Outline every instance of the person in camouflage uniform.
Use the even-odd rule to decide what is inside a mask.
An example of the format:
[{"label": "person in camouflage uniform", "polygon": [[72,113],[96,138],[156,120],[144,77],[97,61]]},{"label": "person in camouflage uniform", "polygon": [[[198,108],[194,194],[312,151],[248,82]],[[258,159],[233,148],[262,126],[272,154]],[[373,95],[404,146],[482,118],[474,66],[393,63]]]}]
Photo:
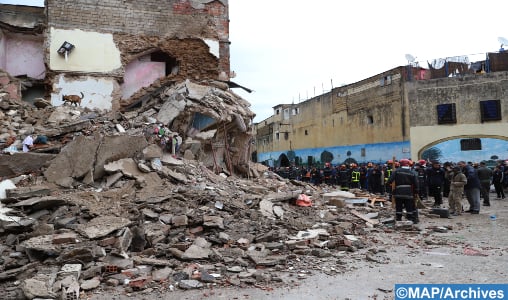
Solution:
[{"label": "person in camouflage uniform", "polygon": [[451,183],[450,186],[450,191],[448,199],[450,212],[453,216],[457,216],[462,214],[462,196],[464,191],[464,187],[467,182],[467,178],[465,174],[463,174],[461,169],[459,166],[455,166],[449,174],[450,176],[449,178]]}]

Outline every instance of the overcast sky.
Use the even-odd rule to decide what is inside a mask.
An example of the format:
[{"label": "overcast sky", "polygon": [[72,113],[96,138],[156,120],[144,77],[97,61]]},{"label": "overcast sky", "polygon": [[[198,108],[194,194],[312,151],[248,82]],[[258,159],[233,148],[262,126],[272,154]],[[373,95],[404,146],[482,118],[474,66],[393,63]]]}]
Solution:
[{"label": "overcast sky", "polygon": [[231,70],[236,71],[237,77],[232,80],[256,91],[250,94],[236,91],[252,104],[251,108],[257,115],[254,121],[259,122],[273,114],[273,105],[296,102],[321,94],[324,90],[329,91],[333,83],[334,87],[356,82],[408,63],[404,54],[412,54],[422,67],[427,67],[427,60],[463,55],[476,54],[470,57],[471,61],[484,60],[486,52],[499,51],[498,37],[508,37],[508,1],[473,1],[437,0],[418,1],[390,0],[383,1],[289,0],[230,0]]},{"label": "overcast sky", "polygon": [[[231,69],[238,75],[231,80],[255,91],[249,94],[240,89],[234,90],[251,103],[251,108],[257,115],[254,121],[259,122],[273,114],[272,107],[278,104],[297,103],[329,90],[333,87],[353,83],[408,63],[404,54],[412,54],[422,67],[427,67],[427,61],[454,56],[469,55],[471,61],[483,60],[486,52],[499,50],[498,36],[508,38],[508,1],[492,1],[427,0],[423,1],[391,0],[360,0],[350,1],[328,0],[229,0],[231,55]],[[43,6],[44,0],[0,0],[0,3],[13,3]]]}]

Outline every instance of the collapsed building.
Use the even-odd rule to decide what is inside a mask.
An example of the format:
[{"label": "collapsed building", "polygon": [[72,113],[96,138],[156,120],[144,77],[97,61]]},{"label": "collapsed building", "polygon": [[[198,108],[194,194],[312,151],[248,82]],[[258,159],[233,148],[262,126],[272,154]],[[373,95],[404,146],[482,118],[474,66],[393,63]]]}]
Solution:
[{"label": "collapsed building", "polygon": [[[234,93],[230,88],[239,86],[230,80],[228,1],[170,1],[161,5],[158,1],[138,1],[132,4],[121,1],[108,1],[97,3],[86,1],[56,1],[48,0],[44,8],[1,4],[0,17],[0,66],[3,97],[31,103],[40,108],[51,105],[57,107],[64,104],[64,96],[73,95],[79,98],[80,107],[121,115],[124,119],[127,113],[134,123],[141,122],[167,127],[169,131],[182,137],[184,142],[180,152],[191,151],[211,169],[250,176],[248,164],[251,140],[251,125],[254,114],[249,108],[250,104]],[[21,136],[29,132],[46,133],[42,128],[16,128],[5,126],[1,134],[7,135],[10,129]],[[142,116],[135,120],[132,111],[143,112]]]}]

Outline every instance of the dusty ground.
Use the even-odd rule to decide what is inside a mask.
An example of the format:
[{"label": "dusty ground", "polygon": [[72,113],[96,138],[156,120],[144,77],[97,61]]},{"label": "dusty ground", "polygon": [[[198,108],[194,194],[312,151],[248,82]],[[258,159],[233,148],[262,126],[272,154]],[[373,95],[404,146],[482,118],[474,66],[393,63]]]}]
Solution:
[{"label": "dusty ground", "polygon": [[[353,254],[336,253],[331,259],[335,260],[339,274],[328,276],[330,270],[313,266],[306,269],[307,273],[304,279],[298,279],[299,270],[281,270],[282,285],[276,286],[271,285],[251,287],[221,287],[211,286],[198,290],[184,291],[177,289],[172,292],[159,293],[155,290],[147,290],[131,294],[125,294],[111,290],[101,292],[97,291],[90,299],[246,299],[393,299],[393,287],[397,283],[508,283],[508,200],[491,200],[491,207],[483,207],[479,215],[466,214],[450,219],[421,216],[420,232],[401,232],[389,230],[372,230],[371,234],[376,235],[378,247],[360,250]],[[452,228],[446,232],[437,232],[431,229],[439,226]],[[491,218],[492,214],[496,216],[495,222]],[[373,259],[364,259],[369,254]]]}]

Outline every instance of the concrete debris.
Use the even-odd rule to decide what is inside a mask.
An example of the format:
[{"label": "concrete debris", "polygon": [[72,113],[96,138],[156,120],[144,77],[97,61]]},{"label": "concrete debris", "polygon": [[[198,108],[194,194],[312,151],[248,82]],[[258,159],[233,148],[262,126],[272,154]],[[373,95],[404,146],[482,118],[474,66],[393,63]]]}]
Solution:
[{"label": "concrete debris", "polygon": [[[332,190],[282,178],[261,165],[249,162],[252,133],[249,104],[222,85],[186,81],[161,87],[161,92],[134,108],[108,113],[75,107],[54,107],[39,99],[36,106],[6,97],[0,97],[0,149],[8,139],[14,140],[14,152],[5,151],[0,157],[0,287],[27,298],[76,299],[105,288],[124,289],[132,294],[142,290],[171,288],[192,289],[214,286],[281,284],[309,276],[311,269],[333,270],[337,274],[348,269],[347,263],[337,262],[338,257],[377,263],[390,263],[387,255],[369,250],[386,243],[378,235],[404,235],[407,230],[414,230],[414,224],[395,222],[390,205],[377,205],[379,201],[365,202],[372,196]],[[21,142],[27,134],[46,136],[47,143],[36,144],[28,154],[21,151]],[[314,200],[311,207],[296,206],[296,200],[302,193]],[[427,228],[426,235],[444,233],[443,227]],[[423,246],[429,239],[420,239]],[[283,273],[296,277],[285,278]]]},{"label": "concrete debris", "polygon": [[85,224],[78,226],[77,231],[89,239],[93,239],[103,237],[115,231],[123,228],[131,224],[131,221],[127,219],[119,217],[103,216],[102,217],[98,217],[91,220]]}]

